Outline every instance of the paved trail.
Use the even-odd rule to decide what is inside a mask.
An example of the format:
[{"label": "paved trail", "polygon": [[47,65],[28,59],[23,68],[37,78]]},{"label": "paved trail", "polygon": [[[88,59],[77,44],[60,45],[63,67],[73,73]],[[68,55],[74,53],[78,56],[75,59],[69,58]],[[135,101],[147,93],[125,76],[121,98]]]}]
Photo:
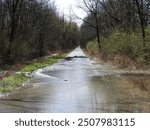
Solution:
[{"label": "paved trail", "polygon": [[[89,60],[80,48],[76,48],[73,52],[68,55],[66,59],[61,61],[58,63],[43,70],[39,70],[33,74],[33,77],[29,83],[33,87],[24,87],[20,89],[6,97],[2,97],[0,100],[0,112],[61,112],[92,112],[90,113],[97,112],[150,112],[150,97],[148,93],[141,90],[136,88],[132,90],[133,94],[128,95],[129,85],[127,81],[123,81],[125,77],[120,78],[116,75],[112,75],[108,70],[109,66],[103,63],[98,64],[95,62]],[[136,91],[141,91],[141,96],[136,99]],[[146,93],[146,97],[142,94]]]}]

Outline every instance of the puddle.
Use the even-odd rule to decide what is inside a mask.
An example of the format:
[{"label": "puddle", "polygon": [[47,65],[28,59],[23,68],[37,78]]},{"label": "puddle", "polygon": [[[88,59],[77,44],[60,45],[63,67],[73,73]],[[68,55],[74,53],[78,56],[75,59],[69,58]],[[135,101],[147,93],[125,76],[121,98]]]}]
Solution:
[{"label": "puddle", "polygon": [[134,75],[129,73],[127,74],[124,72],[111,70],[109,65],[103,64],[105,63],[99,65],[92,61],[88,59],[80,48],[76,48],[68,57],[70,58],[60,61],[59,63],[45,69],[37,71],[33,75],[33,77],[29,83],[33,87],[22,88],[6,97],[2,97],[0,100],[0,112],[37,112],[60,113],[64,112],[73,113],[77,112],[78,113],[92,113],[115,112],[150,112],[150,77],[147,75]]}]

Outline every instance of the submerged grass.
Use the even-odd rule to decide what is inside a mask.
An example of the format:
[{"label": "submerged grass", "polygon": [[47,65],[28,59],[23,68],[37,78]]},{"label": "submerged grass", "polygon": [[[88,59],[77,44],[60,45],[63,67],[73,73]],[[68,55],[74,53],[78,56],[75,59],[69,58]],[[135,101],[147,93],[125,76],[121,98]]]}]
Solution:
[{"label": "submerged grass", "polygon": [[16,90],[16,88],[20,87],[21,85],[29,79],[29,77],[26,77],[23,73],[26,72],[30,72],[30,73],[38,69],[46,67],[51,65],[59,61],[59,60],[64,58],[66,56],[64,55],[60,55],[56,56],[50,57],[49,58],[39,61],[41,62],[32,63],[28,65],[25,65],[25,67],[18,71],[21,71],[22,73],[17,75],[11,75],[6,77],[2,80],[0,80],[0,93],[2,93],[3,94],[12,92]]}]

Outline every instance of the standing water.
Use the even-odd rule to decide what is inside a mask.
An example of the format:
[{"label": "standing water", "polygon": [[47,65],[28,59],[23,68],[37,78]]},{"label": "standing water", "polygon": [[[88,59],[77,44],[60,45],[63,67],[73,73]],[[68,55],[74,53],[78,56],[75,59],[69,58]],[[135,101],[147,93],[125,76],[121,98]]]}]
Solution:
[{"label": "standing water", "polygon": [[73,52],[69,54],[66,58],[58,63],[44,69],[39,70],[33,73],[33,78],[30,80],[29,85],[20,89],[6,97],[2,97],[0,100],[0,112],[47,112],[51,113],[54,112],[58,113],[67,112],[84,112],[91,113],[114,112],[150,112],[150,85],[149,81],[150,77],[149,75],[139,75],[123,74],[111,71],[110,66],[102,62],[99,63],[89,60],[80,48],[76,48]]}]

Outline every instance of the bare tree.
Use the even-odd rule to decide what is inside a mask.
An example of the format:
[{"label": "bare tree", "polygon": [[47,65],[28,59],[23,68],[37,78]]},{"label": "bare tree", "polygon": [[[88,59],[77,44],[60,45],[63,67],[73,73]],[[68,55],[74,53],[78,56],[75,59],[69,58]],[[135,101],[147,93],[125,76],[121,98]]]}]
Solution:
[{"label": "bare tree", "polygon": [[149,7],[150,1],[144,0],[135,0],[135,4],[137,8],[137,11],[139,16],[140,24],[141,32],[143,40],[143,52],[145,61],[149,61],[149,57],[150,53],[149,54],[149,49],[147,49],[146,44],[147,44],[145,40],[146,36],[146,32],[145,31],[146,27],[148,24],[147,25],[148,19],[147,15],[149,15],[149,11]]},{"label": "bare tree", "polygon": [[11,21],[10,22],[10,29],[11,27],[10,32],[10,42],[14,42],[13,41],[15,37],[18,25],[19,18],[21,13],[24,0],[6,0],[6,6],[7,6]]},{"label": "bare tree", "polygon": [[92,14],[94,17],[94,19],[95,23],[93,23],[95,24],[91,23],[85,19],[81,19],[88,24],[90,26],[94,28],[96,33],[98,46],[100,51],[101,51],[100,35],[99,31],[100,33],[100,27],[99,22],[100,24],[99,19],[99,12],[101,8],[99,2],[99,0],[83,0],[83,5],[79,5],[81,6],[79,7],[88,13]]}]

